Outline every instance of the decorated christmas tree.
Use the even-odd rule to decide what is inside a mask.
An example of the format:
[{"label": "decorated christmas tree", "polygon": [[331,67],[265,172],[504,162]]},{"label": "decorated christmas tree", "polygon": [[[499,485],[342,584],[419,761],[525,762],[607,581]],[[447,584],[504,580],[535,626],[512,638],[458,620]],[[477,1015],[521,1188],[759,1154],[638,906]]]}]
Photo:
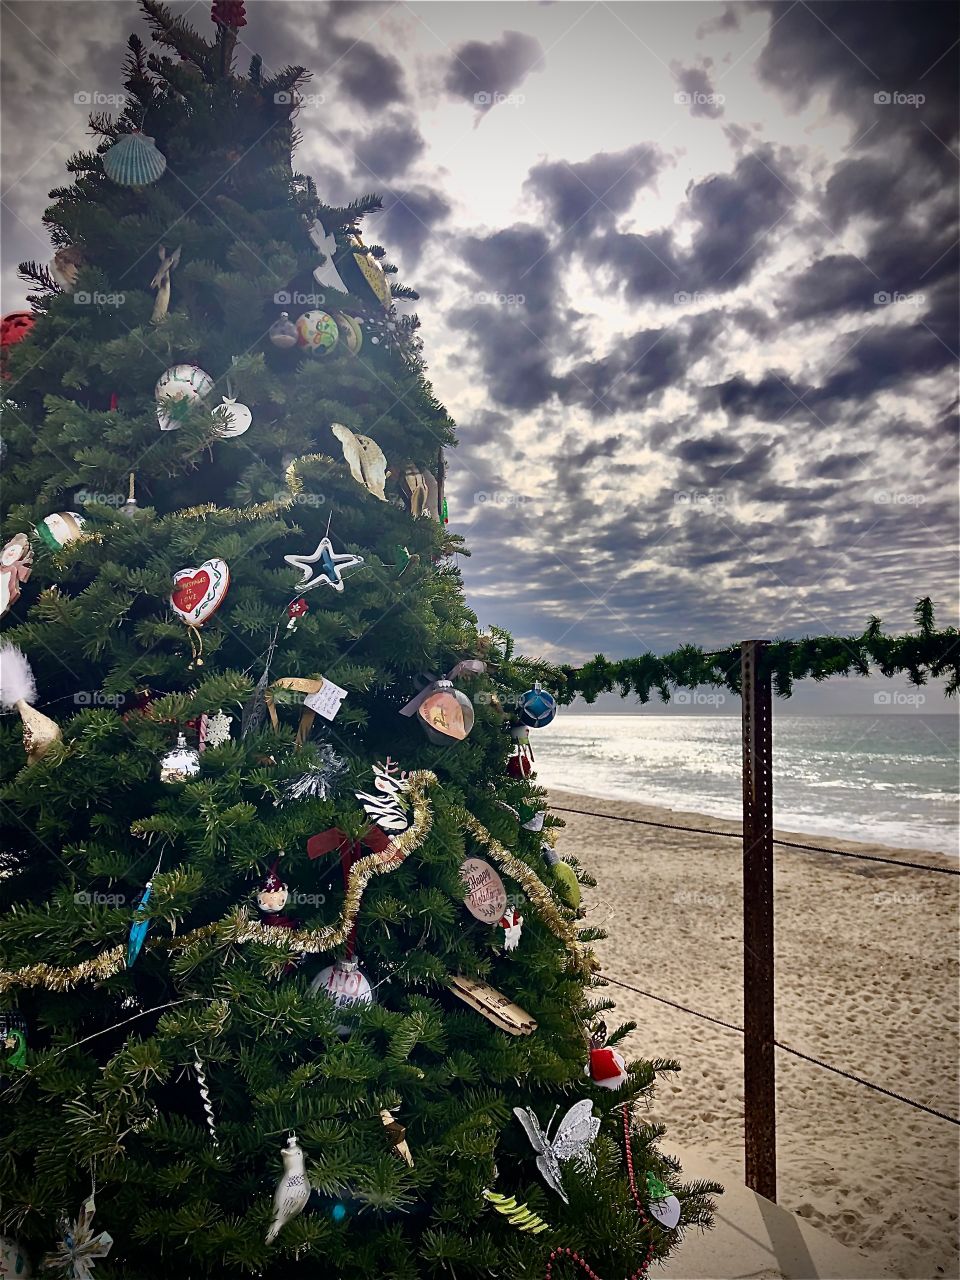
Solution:
[{"label": "decorated christmas tree", "polygon": [[553,851],[559,827],[532,775],[530,741],[555,715],[548,666],[516,656],[508,635],[481,633],[466,603],[444,514],[444,449],[456,443],[453,424],[427,383],[410,291],[366,232],[375,196],[334,208],[291,165],[301,67],[268,77],[256,57],[244,76],[234,65],[243,5],[215,2],[210,40],[152,0],[142,0],[159,56],[130,37],[123,114],[91,119],[100,144],[69,162],[73,184],[53,192],[46,218],[55,250],[51,264],[24,264],[34,310],[11,322],[4,354],[3,647],[0,651],[3,858],[0,892],[0,1228],[9,1273],[109,1278],[215,1277],[638,1276],[710,1217],[709,1184],[686,1185],[641,1112],[664,1061],[626,1061],[615,1046],[632,1027],[604,1031],[605,999],[578,903],[587,871]]}]

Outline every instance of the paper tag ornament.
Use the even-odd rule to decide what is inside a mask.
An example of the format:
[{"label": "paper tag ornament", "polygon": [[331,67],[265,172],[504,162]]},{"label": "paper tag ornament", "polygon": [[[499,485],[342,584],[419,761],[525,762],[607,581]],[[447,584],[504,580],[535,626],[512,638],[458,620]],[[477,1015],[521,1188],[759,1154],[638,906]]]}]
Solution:
[{"label": "paper tag ornament", "polygon": [[496,924],[505,913],[508,899],[502,880],[495,870],[486,862],[478,858],[470,857],[463,862],[460,869],[460,876],[466,890],[463,902],[474,917],[489,924]]},{"label": "paper tag ornament", "polygon": [[669,1229],[675,1228],[679,1222],[681,1211],[681,1205],[676,1196],[670,1193],[669,1188],[658,1178],[653,1173],[647,1173],[647,1187],[650,1200],[648,1207],[651,1214],[661,1225]]},{"label": "paper tag ornament", "polygon": [[464,975],[454,975],[449,980],[449,988],[454,994],[500,1029],[514,1036],[533,1034],[537,1027],[536,1021],[525,1011],[491,986],[481,980]]},{"label": "paper tag ornament", "polygon": [[200,627],[215,613],[222,603],[230,583],[229,567],[223,559],[215,558],[205,562],[198,568],[188,568],[175,572],[173,580],[174,586],[170,599],[171,607],[189,627]]},{"label": "paper tag ornament", "polygon": [[305,697],[303,705],[309,708],[329,721],[333,720],[336,716],[343,700],[347,695],[347,691],[324,677],[322,687],[318,692]]}]

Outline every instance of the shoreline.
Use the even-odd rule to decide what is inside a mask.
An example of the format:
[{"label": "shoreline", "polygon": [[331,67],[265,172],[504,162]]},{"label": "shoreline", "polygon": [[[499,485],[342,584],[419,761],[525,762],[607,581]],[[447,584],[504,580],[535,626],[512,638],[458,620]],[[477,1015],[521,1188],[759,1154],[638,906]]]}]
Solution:
[{"label": "shoreline", "polygon": [[[953,1116],[957,1115],[960,1009],[958,959],[958,877],[777,846],[775,873],[776,1030],[784,1044]],[[606,929],[608,937],[595,945],[602,967],[613,978],[742,1027],[742,846],[735,839],[562,812],[577,809],[738,834],[738,822],[550,787],[551,810],[567,824],[558,834],[557,850],[577,857],[599,884],[584,891],[585,923]],[[957,1275],[958,1152],[954,1125],[782,1052],[777,1052],[778,1202],[844,1243],[873,1255],[896,1276],[924,1279]],[[677,1059],[682,1070],[660,1077],[648,1117],[667,1126],[663,1147],[696,1148],[727,1168],[743,1170],[742,1035],[612,984],[599,990],[618,1004],[606,1020],[611,1029],[628,1020],[639,1024],[619,1046],[626,1057]],[[777,837],[932,866],[957,867],[956,858],[927,851],[777,830]]]}]

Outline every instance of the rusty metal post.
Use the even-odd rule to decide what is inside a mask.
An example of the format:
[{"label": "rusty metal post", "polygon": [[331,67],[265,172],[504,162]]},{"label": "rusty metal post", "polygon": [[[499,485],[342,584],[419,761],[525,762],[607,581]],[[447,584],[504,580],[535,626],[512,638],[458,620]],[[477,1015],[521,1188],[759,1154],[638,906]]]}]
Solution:
[{"label": "rusty metal post", "polygon": [[776,1200],[775,988],[774,981],[773,831],[772,758],[772,696],[770,676],[761,670],[765,641],[754,640],[741,642],[743,781],[743,865],[745,1177],[745,1185],[772,1201]]}]

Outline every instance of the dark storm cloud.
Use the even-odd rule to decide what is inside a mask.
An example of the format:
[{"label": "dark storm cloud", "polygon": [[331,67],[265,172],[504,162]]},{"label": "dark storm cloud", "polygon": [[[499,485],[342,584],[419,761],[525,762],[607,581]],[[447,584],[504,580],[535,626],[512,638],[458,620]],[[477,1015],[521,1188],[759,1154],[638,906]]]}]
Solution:
[{"label": "dark storm cloud", "polygon": [[477,108],[483,115],[495,105],[498,95],[510,95],[521,85],[530,73],[543,67],[543,49],[536,39],[527,34],[508,30],[498,40],[487,42],[472,40],[459,45],[454,51],[444,79],[444,86],[451,96],[461,98]]},{"label": "dark storm cloud", "polygon": [[436,226],[448,217],[451,207],[444,197],[433,188],[419,186],[400,191],[390,191],[384,195],[384,210],[382,221],[378,221],[378,232],[386,243],[397,250],[397,256],[405,269],[413,268],[419,263],[424,246],[435,231]]},{"label": "dark storm cloud", "polygon": [[340,91],[353,102],[371,112],[408,101],[402,66],[396,58],[379,50],[367,41],[343,37],[331,36],[328,47],[333,55],[326,68],[320,67],[321,74],[334,76]]},{"label": "dark storm cloud", "polygon": [[700,67],[686,67],[676,62],[671,63],[671,71],[678,86],[681,105],[689,105],[691,116],[716,119],[724,115],[723,95],[718,94],[709,77],[709,59],[706,64]]},{"label": "dark storm cloud", "polygon": [[373,129],[366,133],[355,133],[346,135],[346,139],[354,154],[354,171],[357,178],[366,184],[372,181],[388,181],[407,171],[425,150],[425,142],[414,120],[403,118],[391,119],[378,119]]},{"label": "dark storm cloud", "polygon": [[[866,131],[860,145],[881,148],[894,135],[902,135],[944,169],[950,165],[947,149],[957,135],[956,88],[956,62],[951,51],[957,40],[960,12],[955,6],[932,0],[914,0],[909,5],[895,0],[875,0],[867,6],[843,1],[815,2],[801,4],[769,3],[772,21],[769,37],[756,66],[762,79],[788,94],[796,105],[805,105],[818,90],[827,91],[832,108],[850,116]],[[916,107],[882,99],[895,94],[923,94],[927,101]]]},{"label": "dark storm cloud", "polygon": [[643,143],[616,153],[597,153],[584,162],[544,162],[531,168],[525,185],[544,206],[554,228],[560,232],[585,231],[598,225],[611,225],[617,216],[628,211],[639,191],[650,183],[664,163],[664,155],[654,144]]},{"label": "dark storm cloud", "polygon": [[598,418],[644,407],[667,387],[681,379],[686,367],[685,344],[679,331],[661,330],[640,330],[603,357],[578,362],[571,372],[558,379],[557,388],[563,403],[583,406]]},{"label": "dark storm cloud", "polygon": [[568,351],[570,323],[576,316],[564,306],[558,261],[543,230],[528,224],[516,224],[490,235],[464,237],[459,246],[461,258],[473,275],[466,302],[449,314],[449,324],[465,333],[465,339],[478,356],[491,396],[502,405],[527,409],[543,404],[557,388],[552,364]]}]

